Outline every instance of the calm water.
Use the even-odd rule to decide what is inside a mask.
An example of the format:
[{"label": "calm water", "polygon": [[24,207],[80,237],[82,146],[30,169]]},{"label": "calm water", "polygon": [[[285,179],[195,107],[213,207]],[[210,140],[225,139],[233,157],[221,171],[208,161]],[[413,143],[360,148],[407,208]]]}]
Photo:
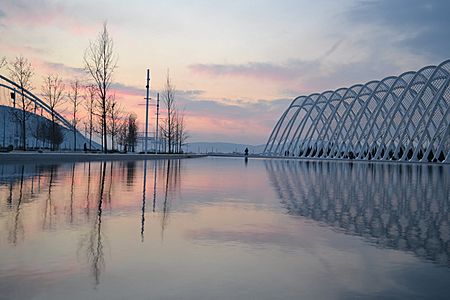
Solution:
[{"label": "calm water", "polygon": [[450,299],[450,167],[432,167],[397,165],[305,162],[276,160],[249,160],[246,165],[242,159],[204,158],[184,160],[61,164],[57,165],[0,165],[0,299],[347,299],[351,298],[424,299]]}]

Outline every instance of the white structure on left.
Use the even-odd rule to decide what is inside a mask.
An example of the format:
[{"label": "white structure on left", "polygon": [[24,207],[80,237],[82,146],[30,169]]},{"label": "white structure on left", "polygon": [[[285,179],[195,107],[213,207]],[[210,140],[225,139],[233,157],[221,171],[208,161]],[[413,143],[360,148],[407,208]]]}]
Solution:
[{"label": "white structure on left", "polygon": [[[6,147],[11,145],[15,148],[19,147],[21,134],[20,125],[13,117],[14,112],[19,109],[12,107],[12,102],[11,93],[15,94],[16,101],[23,96],[33,104],[33,109],[28,113],[26,138],[27,142],[26,148],[40,148],[45,147],[45,142],[39,139],[36,133],[39,124],[49,120],[42,115],[47,114],[51,114],[51,109],[45,102],[27,89],[23,89],[23,94],[19,85],[4,76],[0,75],[0,100],[6,105],[0,105],[0,146]],[[72,123],[59,113],[54,112],[58,125],[64,137],[59,149],[72,150],[74,141],[73,128]],[[83,149],[85,142],[88,146],[90,141],[86,138],[77,130],[76,133],[77,139],[76,149]],[[95,149],[99,148],[98,143],[92,141],[92,148]]]}]

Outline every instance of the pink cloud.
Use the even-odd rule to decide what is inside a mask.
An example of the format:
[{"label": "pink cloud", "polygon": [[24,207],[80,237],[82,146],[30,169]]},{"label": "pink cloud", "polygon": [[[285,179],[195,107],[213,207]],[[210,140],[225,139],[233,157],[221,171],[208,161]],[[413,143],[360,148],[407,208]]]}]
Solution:
[{"label": "pink cloud", "polygon": [[57,2],[45,0],[34,1],[14,0],[15,1],[5,0],[2,4],[1,16],[4,21],[0,22],[3,26],[38,27],[58,27],[69,31],[74,34],[79,35],[96,32],[97,28],[97,25],[93,26],[77,15],[77,11],[73,7],[69,7],[65,2]]},{"label": "pink cloud", "polygon": [[306,73],[311,72],[311,69],[315,68],[315,63],[306,61],[292,61],[285,64],[279,64],[263,62],[251,62],[244,64],[194,64],[189,66],[189,69],[195,74],[218,77],[222,77],[226,76],[231,77],[243,77],[261,80],[262,79],[276,81],[293,81],[305,75]]}]

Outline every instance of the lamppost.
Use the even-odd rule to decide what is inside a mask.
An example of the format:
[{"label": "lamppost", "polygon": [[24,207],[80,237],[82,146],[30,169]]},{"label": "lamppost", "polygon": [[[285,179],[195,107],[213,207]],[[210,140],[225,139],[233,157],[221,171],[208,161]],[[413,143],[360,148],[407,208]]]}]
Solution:
[{"label": "lamppost", "polygon": [[149,103],[150,77],[150,71],[151,70],[147,69],[147,75],[146,94],[146,112],[145,131],[145,136],[144,149],[144,153],[147,153],[148,149],[147,147],[148,133],[148,117]]},{"label": "lamppost", "polygon": [[159,153],[158,152],[159,145],[158,140],[159,142],[158,136],[158,132],[159,126],[158,122],[159,118],[159,93],[157,93],[157,102],[156,106],[157,106],[156,116],[156,120],[155,137],[155,154]]}]

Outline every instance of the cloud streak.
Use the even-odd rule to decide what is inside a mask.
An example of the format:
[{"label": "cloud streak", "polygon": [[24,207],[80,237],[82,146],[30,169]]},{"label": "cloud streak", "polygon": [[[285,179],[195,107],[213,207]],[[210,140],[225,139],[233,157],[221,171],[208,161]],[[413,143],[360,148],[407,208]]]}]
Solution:
[{"label": "cloud streak", "polygon": [[409,51],[435,59],[447,59],[450,52],[450,20],[449,16],[450,8],[450,1],[432,0],[425,1],[419,0],[399,0],[395,1],[387,0],[381,0],[379,1],[370,1],[358,2],[353,8],[348,11],[348,16],[356,26],[371,24],[379,28],[388,28],[388,33],[401,37],[398,42],[398,46],[406,47]]},{"label": "cloud streak", "polygon": [[313,66],[314,62],[295,60],[297,61],[291,61],[285,64],[278,64],[266,62],[251,62],[244,64],[194,64],[189,66],[190,71],[196,74],[210,76],[219,77],[228,76],[233,77],[235,76],[256,79],[280,81],[289,81],[297,79],[301,77],[305,74],[306,70],[310,70]]},{"label": "cloud streak", "polygon": [[[176,104],[180,111],[184,112],[188,131],[192,142],[199,141],[214,141],[212,142],[225,141],[255,144],[265,143],[267,137],[279,116],[289,103],[292,99],[261,100],[253,101],[238,99],[203,99],[204,91],[200,90],[176,90],[175,94]],[[131,111],[135,110],[139,111],[138,121],[142,123],[144,119],[142,107],[145,105],[145,88],[129,85],[122,83],[116,82],[111,85],[111,92],[116,94],[116,98],[121,100],[127,110]],[[162,120],[165,116],[163,100],[163,94],[160,97],[160,117]],[[150,117],[152,122],[154,121],[154,114],[155,106],[150,107]],[[157,93],[162,91],[156,90],[152,90],[151,96],[153,104]]]},{"label": "cloud streak", "polygon": [[268,80],[277,82],[283,84],[288,84],[293,82],[297,82],[302,79],[319,75],[323,72],[323,68],[326,63],[326,59],[333,55],[341,45],[344,39],[340,39],[334,43],[320,55],[315,59],[308,60],[294,59],[290,59],[283,63],[265,62],[251,62],[240,64],[193,64],[188,67],[191,72],[198,75],[214,77],[218,78],[223,77],[234,77],[245,78],[255,80]]},{"label": "cloud streak", "polygon": [[258,144],[265,143],[276,121],[292,99],[260,100],[252,102],[240,100],[226,99],[219,100],[215,99],[207,100],[200,100],[197,98],[190,98],[178,97],[178,106],[185,109],[186,118],[188,126],[188,131],[191,131],[192,141],[230,141],[242,143]]},{"label": "cloud streak", "polygon": [[35,1],[17,0],[3,0],[2,3],[3,7],[0,11],[0,21],[3,26],[17,26],[21,27],[25,26],[31,28],[54,27],[66,29],[75,34],[80,35],[93,32],[95,30],[91,25],[93,20],[90,20],[84,15],[76,13],[81,8],[64,2],[59,2],[44,0]]},{"label": "cloud streak", "polygon": [[129,96],[139,96],[144,97],[145,95],[145,89],[134,86],[121,83],[117,82],[115,82],[111,84],[111,89],[120,93],[121,94]]},{"label": "cloud streak", "polygon": [[52,72],[65,74],[67,76],[74,76],[78,77],[83,76],[86,74],[83,68],[77,67],[73,67],[60,63],[51,62],[43,61],[42,64],[45,68],[51,70]]}]

